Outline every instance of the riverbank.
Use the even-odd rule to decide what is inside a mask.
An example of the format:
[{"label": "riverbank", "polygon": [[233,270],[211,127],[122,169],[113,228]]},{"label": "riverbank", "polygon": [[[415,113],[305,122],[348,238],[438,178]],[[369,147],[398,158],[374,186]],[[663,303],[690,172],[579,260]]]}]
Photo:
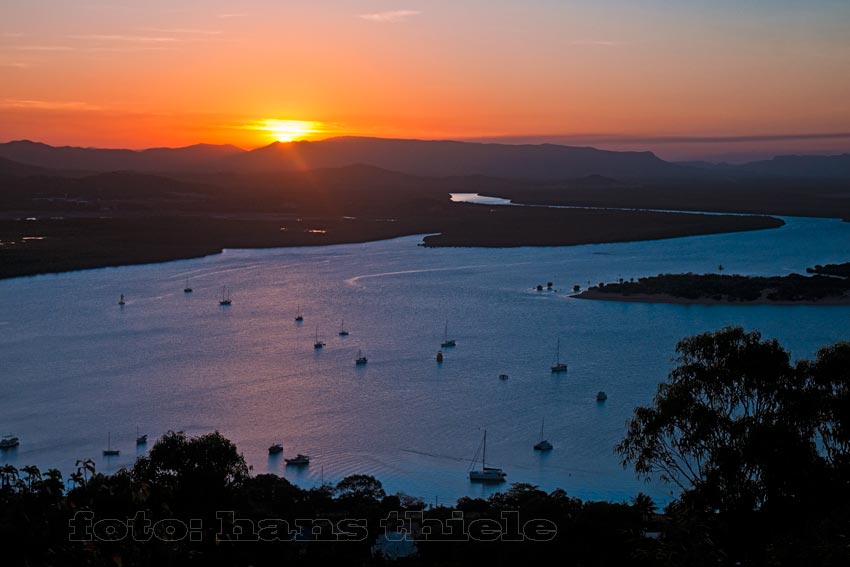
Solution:
[{"label": "riverbank", "polygon": [[785,224],[781,219],[759,216],[731,216],[625,211],[581,210],[489,206],[428,201],[418,215],[404,209],[403,214],[382,216],[354,214],[347,216],[239,213],[223,215],[189,213],[156,216],[150,213],[62,216],[56,212],[26,211],[7,215],[0,222],[0,279],[84,269],[153,263],[201,257],[221,253],[223,249],[319,246],[376,241],[419,234],[432,234],[422,240],[425,247],[481,247],[568,246],[582,244],[638,241],[776,228]]}]

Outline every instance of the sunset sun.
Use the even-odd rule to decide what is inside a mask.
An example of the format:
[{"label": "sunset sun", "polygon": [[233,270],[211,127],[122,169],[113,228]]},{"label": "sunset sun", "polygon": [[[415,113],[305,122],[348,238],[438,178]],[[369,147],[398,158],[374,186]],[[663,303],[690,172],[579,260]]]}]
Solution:
[{"label": "sunset sun", "polygon": [[306,138],[318,131],[318,124],[310,121],[288,120],[278,120],[270,119],[262,122],[261,129],[266,132],[278,142],[290,142]]}]

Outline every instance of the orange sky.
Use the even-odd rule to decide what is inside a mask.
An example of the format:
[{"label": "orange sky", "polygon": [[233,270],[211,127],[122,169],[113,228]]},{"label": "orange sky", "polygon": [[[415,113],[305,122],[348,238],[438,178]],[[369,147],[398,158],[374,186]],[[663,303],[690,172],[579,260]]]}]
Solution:
[{"label": "orange sky", "polygon": [[[850,132],[850,2],[839,0],[753,2],[625,1],[394,0],[232,1],[219,0],[92,2],[5,0],[0,33],[0,140],[27,138],[54,144],[124,147],[175,146],[203,142],[255,147],[273,141],[276,135],[255,126],[265,120],[315,121],[313,137],[344,134],[434,138],[483,138],[602,134],[621,138],[737,136]],[[786,144],[822,151],[850,150],[850,137],[793,141]]]}]

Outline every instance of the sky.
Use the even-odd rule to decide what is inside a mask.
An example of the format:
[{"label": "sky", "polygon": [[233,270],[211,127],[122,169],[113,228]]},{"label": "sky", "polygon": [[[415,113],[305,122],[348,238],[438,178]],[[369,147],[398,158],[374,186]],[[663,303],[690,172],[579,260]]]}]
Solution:
[{"label": "sky", "polygon": [[277,141],[346,135],[533,143],[548,142],[655,151],[666,159],[754,159],[780,153],[840,153],[850,149],[850,0],[181,0],[75,0],[0,0],[0,141],[30,139],[58,145],[138,148],[226,142],[248,149]]}]

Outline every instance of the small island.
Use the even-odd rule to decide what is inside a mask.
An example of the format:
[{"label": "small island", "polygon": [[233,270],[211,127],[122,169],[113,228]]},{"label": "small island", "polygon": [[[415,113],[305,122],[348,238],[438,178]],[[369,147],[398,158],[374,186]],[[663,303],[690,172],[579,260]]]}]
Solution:
[{"label": "small island", "polygon": [[664,274],[627,281],[622,280],[614,283],[602,283],[572,297],[576,298],[631,302],[696,304],[782,304],[805,305],[850,305],[850,278],[838,274],[848,272],[849,264],[818,266],[806,269],[811,277],[794,273],[784,276],[757,277],[753,276],[710,274]]},{"label": "small island", "polygon": [[850,278],[850,262],[844,262],[846,263],[838,264],[817,265],[806,269],[806,273],[849,278]]}]

